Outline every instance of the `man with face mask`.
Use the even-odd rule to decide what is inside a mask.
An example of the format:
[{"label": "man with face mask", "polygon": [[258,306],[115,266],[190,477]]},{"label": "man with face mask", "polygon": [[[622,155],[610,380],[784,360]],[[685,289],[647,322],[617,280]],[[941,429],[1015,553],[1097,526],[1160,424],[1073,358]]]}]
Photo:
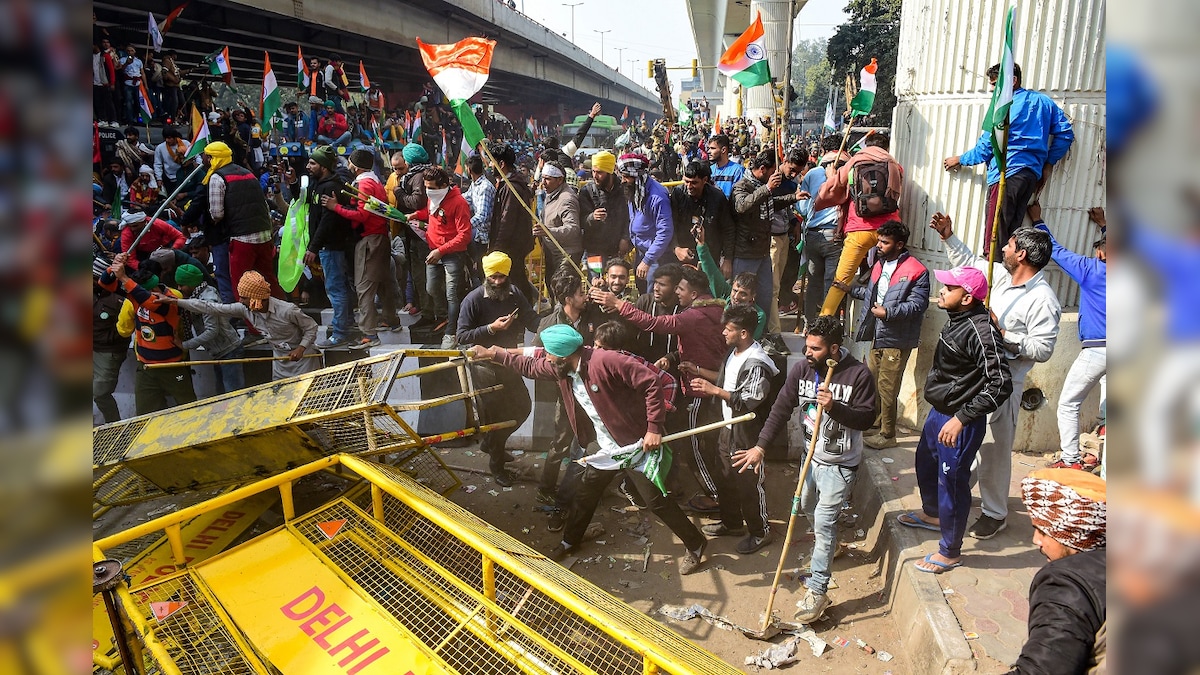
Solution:
[{"label": "man with face mask", "polygon": [[654,269],[664,262],[663,257],[668,254],[674,232],[670,199],[666,189],[649,175],[650,161],[643,155],[628,153],[621,155],[617,166],[623,185],[630,216],[629,236],[636,251],[636,277],[640,288],[646,286],[654,277]]},{"label": "man with face mask", "polygon": [[[862,431],[869,427],[877,412],[874,381],[867,367],[855,359],[843,345],[843,328],[841,322],[830,316],[821,316],[809,328],[805,344],[805,358],[797,363],[788,374],[782,391],[775,401],[755,446],[732,455],[732,466],[739,470],[762,471],[766,448],[782,433],[796,408],[803,405],[801,418],[806,444],[814,433],[818,435],[811,465],[801,493],[801,505],[813,529],[815,541],[811,559],[812,576],[808,579],[806,596],[797,603],[796,620],[803,623],[815,622],[831,604],[827,595],[832,563],[838,549],[837,520],[842,505],[851,494],[862,456]],[[823,409],[820,428],[814,428],[817,406]],[[826,383],[829,358],[838,362]]]},{"label": "man with face mask", "polygon": [[[484,347],[514,348],[522,341],[526,330],[536,331],[539,319],[528,301],[509,279],[512,262],[504,253],[495,251],[483,257],[484,284],[468,293],[462,302],[458,317],[456,342],[460,345],[478,345]],[[480,450],[490,457],[489,467],[496,484],[509,488],[515,479],[505,468],[505,463],[514,459],[505,449],[506,441],[528,416],[531,410],[531,402],[523,380],[511,370],[484,363],[472,363],[476,387],[481,388],[495,384],[503,384],[503,389],[480,396],[481,421],[485,423],[515,420],[517,426],[489,432],[480,440]]]},{"label": "man with face mask", "polygon": [[629,214],[622,184],[615,173],[616,157],[610,151],[604,150],[592,156],[592,180],[587,182],[580,188],[578,197],[582,224],[583,249],[588,256],[599,255],[606,261],[629,252],[631,245],[628,240]]},{"label": "man with face mask", "polygon": [[547,354],[544,359],[510,353],[502,349],[474,347],[471,354],[478,359],[489,359],[524,376],[558,383],[570,424],[587,454],[581,461],[586,462],[561,541],[548,555],[559,562],[577,550],[584,537],[584,533],[607,486],[620,473],[631,482],[666,526],[684,542],[687,551],[680,561],[679,571],[682,576],[699,570],[707,541],[675,503],[659,490],[641,470],[650,454],[659,449],[666,416],[666,409],[657,373],[633,357],[614,350],[583,348],[583,337],[568,325],[557,325],[546,329],[540,334]]},{"label": "man with face mask", "polygon": [[466,289],[465,274],[468,261],[466,252],[471,239],[470,208],[457,186],[450,186],[448,173],[439,167],[431,167],[425,170],[423,177],[428,203],[426,207],[411,214],[410,220],[429,223],[425,233],[430,251],[425,260],[426,268],[427,290],[431,298],[444,298],[447,309],[445,334],[441,345],[443,349],[454,348],[461,293]]}]

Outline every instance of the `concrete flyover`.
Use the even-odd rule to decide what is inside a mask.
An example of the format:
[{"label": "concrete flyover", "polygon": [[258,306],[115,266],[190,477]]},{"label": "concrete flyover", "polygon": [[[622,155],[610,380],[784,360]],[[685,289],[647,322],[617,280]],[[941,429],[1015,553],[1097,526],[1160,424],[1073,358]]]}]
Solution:
[{"label": "concrete flyover", "polygon": [[[490,80],[479,97],[485,103],[537,111],[540,117],[554,115],[564,119],[584,111],[599,99],[609,112],[628,105],[632,113],[660,113],[657,97],[546,27],[494,0],[319,0],[192,0],[168,33],[163,48],[177,50],[181,68],[193,67],[206,55],[228,44],[236,82],[250,84],[262,82],[262,51],[268,51],[279,83],[286,87],[294,81],[295,50],[299,44],[306,57],[324,58],[335,51],[344,58],[353,85],[357,61],[362,60],[370,78],[396,103],[409,102],[429,79],[416,49],[416,38],[435,43],[453,42],[469,36],[486,36],[497,41]],[[99,0],[93,5],[99,25],[107,27],[116,46],[124,42],[146,44],[146,12],[151,11],[160,22],[179,0]]]}]

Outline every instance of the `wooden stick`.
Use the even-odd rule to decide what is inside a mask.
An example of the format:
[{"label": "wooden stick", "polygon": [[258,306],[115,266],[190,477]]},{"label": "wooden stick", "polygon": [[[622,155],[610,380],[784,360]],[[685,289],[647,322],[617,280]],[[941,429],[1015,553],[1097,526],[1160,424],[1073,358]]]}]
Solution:
[{"label": "wooden stick", "polygon": [[[809,445],[805,461],[801,470],[793,498],[791,512],[787,531],[765,611],[761,628],[761,632],[765,633],[771,624],[773,607],[783,569],[787,558],[795,526],[800,510],[800,504],[804,483],[813,458],[817,442],[821,432],[821,425],[824,409],[818,405],[816,411],[814,422],[814,429]],[[827,391],[829,387],[829,381],[838,362],[830,358],[827,362],[828,369],[825,378],[818,389]]]},{"label": "wooden stick", "polygon": [[[155,363],[143,364],[146,369],[164,368],[203,365],[223,365],[290,360],[291,356],[273,356],[271,357],[250,357],[219,360],[221,359],[207,360],[183,361],[164,363]],[[311,358],[323,356],[320,352],[301,355],[301,358]]]},{"label": "wooden stick", "polygon": [[[995,257],[998,240],[998,231],[1001,224],[1001,209],[1004,197],[1006,182],[1006,171],[1001,169],[996,202],[988,245],[988,257],[987,280],[989,291],[992,287]],[[1002,133],[1004,141],[1004,150],[1007,154],[1008,130],[1007,124]],[[984,301],[985,308],[990,308],[990,303],[993,295],[990,291]],[[997,162],[999,168],[1001,163]]]},{"label": "wooden stick", "polygon": [[[662,437],[661,442],[666,443],[717,429],[729,425],[736,424],[752,420],[756,417],[755,413],[748,413],[734,418],[728,421],[723,420],[678,432]],[[599,456],[604,453],[598,453],[575,460],[574,461],[582,466],[586,466],[587,462]]]},{"label": "wooden stick", "polygon": [[188,176],[182,180],[173,192],[166,198],[155,212],[149,219],[144,227],[127,250],[131,253],[136,250],[137,245],[145,234],[150,231],[153,222],[173,199],[179,194],[187,183],[200,172],[206,170],[202,162]]}]

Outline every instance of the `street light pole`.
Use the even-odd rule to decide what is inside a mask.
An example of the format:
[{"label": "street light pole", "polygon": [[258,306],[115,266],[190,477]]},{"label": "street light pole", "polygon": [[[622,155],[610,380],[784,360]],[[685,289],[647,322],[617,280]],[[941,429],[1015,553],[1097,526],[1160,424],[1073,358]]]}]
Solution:
[{"label": "street light pole", "polygon": [[565,6],[569,7],[571,10],[571,41],[574,45],[575,41],[575,34],[574,13],[575,7],[585,4],[582,2],[578,2],[576,3],[561,3]]},{"label": "street light pole", "polygon": [[611,32],[611,29],[602,30],[592,29],[596,32],[600,34],[601,42],[601,58],[602,64],[604,61],[604,36],[606,32]]},{"label": "street light pole", "polygon": [[618,72],[624,74],[622,73],[623,61],[623,51],[628,48],[621,48],[619,47],[614,49],[618,52],[618,64],[617,68]]}]

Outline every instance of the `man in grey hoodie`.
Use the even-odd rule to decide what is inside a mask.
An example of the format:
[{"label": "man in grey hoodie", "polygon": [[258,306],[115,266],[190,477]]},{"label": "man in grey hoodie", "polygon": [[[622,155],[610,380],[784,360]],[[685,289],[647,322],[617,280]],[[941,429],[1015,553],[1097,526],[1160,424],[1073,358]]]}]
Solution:
[{"label": "man in grey hoodie", "polygon": [[[731,350],[718,371],[703,369],[690,362],[682,362],[679,369],[686,375],[694,376],[690,383],[693,390],[720,399],[723,419],[727,421],[749,412],[757,411],[769,397],[772,379],[779,371],[768,354],[753,338],[759,322],[758,308],[752,305],[736,305],[725,308],[722,334]],[[721,428],[718,439],[719,469],[726,476],[725,483],[735,488],[736,501],[722,497],[721,505],[732,504],[737,510],[738,518],[746,524],[750,533],[735,546],[739,553],[749,555],[772,543],[773,537],[770,530],[761,462],[736,472],[732,461],[755,444],[765,420],[760,412],[754,420]],[[702,527],[705,536],[738,536],[746,531],[740,527],[731,528],[725,520]]]},{"label": "man in grey hoodie", "polygon": [[[802,422],[806,440],[818,433],[812,462],[802,490],[801,505],[813,528],[815,538],[806,596],[797,603],[796,620],[805,624],[817,620],[831,603],[827,595],[831,565],[837,550],[837,519],[842,505],[852,492],[863,449],[862,432],[871,425],[878,411],[874,379],[866,365],[858,361],[843,346],[843,326],[836,318],[824,314],[810,324],[805,343],[805,359],[797,363],[788,374],[783,390],[776,400],[754,447],[734,457],[733,467],[761,470],[766,448],[783,431],[794,410],[803,403]],[[823,381],[828,371],[826,361],[832,358],[838,362],[827,382]],[[814,428],[817,406],[824,410],[819,430]]]}]

